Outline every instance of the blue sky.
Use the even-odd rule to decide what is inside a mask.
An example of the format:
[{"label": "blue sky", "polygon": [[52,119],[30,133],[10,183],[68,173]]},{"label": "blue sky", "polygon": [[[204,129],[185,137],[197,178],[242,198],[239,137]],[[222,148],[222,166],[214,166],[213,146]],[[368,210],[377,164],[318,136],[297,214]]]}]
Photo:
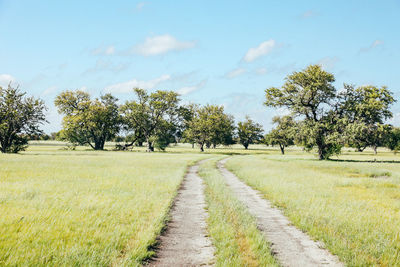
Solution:
[{"label": "blue sky", "polygon": [[[11,81],[29,94],[44,99],[48,107],[48,123],[42,127],[47,133],[61,129],[61,119],[53,105],[54,97],[62,91],[80,89],[85,90],[95,97],[110,91],[123,102],[133,98],[132,87],[141,87],[152,91],[158,89],[180,91],[183,103],[192,102],[204,104],[223,104],[228,112],[240,121],[248,114],[267,129],[271,128],[271,118],[283,111],[263,107],[265,88],[282,85],[285,75],[300,70],[310,64],[321,64],[323,68],[335,74],[337,88],[341,89],[344,82],[357,85],[387,85],[395,94],[396,99],[400,100],[400,35],[400,1],[223,1],[5,1],[0,0],[0,86],[5,86]],[[400,102],[392,106],[395,116],[391,123],[400,126]]]}]

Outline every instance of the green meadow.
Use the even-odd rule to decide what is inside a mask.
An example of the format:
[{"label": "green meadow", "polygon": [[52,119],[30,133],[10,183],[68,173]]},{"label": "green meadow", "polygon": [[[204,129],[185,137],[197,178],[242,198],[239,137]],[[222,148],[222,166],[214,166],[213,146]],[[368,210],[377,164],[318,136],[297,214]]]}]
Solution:
[{"label": "green meadow", "polygon": [[302,154],[291,154],[284,156],[274,154],[241,156],[235,157],[228,161],[227,167],[248,184],[262,193],[264,197],[270,200],[288,216],[292,223],[316,239],[324,242],[327,248],[349,266],[400,266],[400,157],[387,152],[377,156],[365,152],[364,154],[347,152],[335,161],[318,161],[312,155]]},{"label": "green meadow", "polygon": [[0,265],[13,266],[61,266],[86,265],[99,266],[122,265],[138,265],[153,254],[151,247],[164,226],[168,211],[188,165],[205,156],[200,154],[134,153],[79,151],[63,151],[56,147],[32,146],[28,152],[16,155],[10,154],[0,155]]},{"label": "green meadow", "polygon": [[227,167],[248,184],[261,192],[287,215],[293,224],[309,234],[313,239],[321,241],[348,266],[400,266],[400,156],[383,150],[376,156],[370,150],[359,154],[346,149],[341,156],[328,161],[320,161],[313,155],[295,147],[288,149],[286,155],[281,155],[277,148],[254,145],[247,151],[238,146],[209,149],[202,153],[188,145],[169,146],[166,152],[145,153],[145,148],[135,148],[131,151],[123,152],[110,151],[115,144],[106,145],[109,151],[92,151],[85,147],[77,147],[75,151],[68,150],[61,142],[33,142],[27,151],[19,154],[0,154],[0,266],[141,266],[153,255],[157,238],[165,227],[169,211],[188,166],[202,159],[209,158],[200,166],[199,173],[205,184],[205,193],[208,213],[207,226],[209,234],[215,248],[216,266],[273,266],[278,265],[270,251],[269,242],[257,228],[255,220],[229,190],[216,167],[216,161],[229,156]]}]

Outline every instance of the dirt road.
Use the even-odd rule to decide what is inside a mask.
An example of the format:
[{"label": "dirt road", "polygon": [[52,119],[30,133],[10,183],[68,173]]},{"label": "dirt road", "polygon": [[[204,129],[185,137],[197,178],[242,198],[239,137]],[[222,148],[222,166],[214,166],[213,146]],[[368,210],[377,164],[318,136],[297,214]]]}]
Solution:
[{"label": "dirt road", "polygon": [[203,184],[202,180],[197,174],[198,164],[190,167],[176,198],[174,205],[171,212],[171,219],[164,234],[160,238],[160,246],[157,251],[157,256],[153,261],[149,263],[149,266],[212,266],[214,249],[210,240],[207,236],[206,227],[206,223],[207,213],[205,209],[205,204]]},{"label": "dirt road", "polygon": [[272,251],[283,266],[344,266],[339,260],[325,249],[323,249],[320,243],[314,241],[308,236],[289,223],[289,221],[278,208],[273,208],[270,202],[261,197],[260,193],[239,180],[236,176],[225,168],[224,165],[228,158],[218,162],[218,168],[226,180],[227,185],[231,188],[239,200],[247,206],[251,214],[256,217],[259,229],[264,233],[267,239],[272,244]]}]

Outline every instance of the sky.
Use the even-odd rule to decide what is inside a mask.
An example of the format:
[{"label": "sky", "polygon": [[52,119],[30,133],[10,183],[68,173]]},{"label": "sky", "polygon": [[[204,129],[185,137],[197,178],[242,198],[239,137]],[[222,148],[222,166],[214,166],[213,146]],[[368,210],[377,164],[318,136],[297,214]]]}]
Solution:
[{"label": "sky", "polygon": [[389,122],[400,127],[400,5],[400,0],[368,1],[277,1],[258,0],[250,1],[104,1],[58,1],[0,0],[0,86],[6,86],[10,83],[28,94],[43,99],[47,107],[47,123],[41,128],[48,133],[60,130],[62,118],[53,104],[55,97],[62,91],[79,89],[89,92],[93,98],[109,92],[115,95],[121,103],[134,99],[133,88],[138,86],[151,92],[158,90],[172,90],[181,94],[182,103],[216,104],[224,106],[226,111],[240,121],[247,115],[264,126],[265,130],[272,128],[271,120],[273,116],[283,114],[284,110],[268,108],[263,105],[266,88],[282,85],[286,76],[295,71],[299,71],[311,64],[320,64],[325,70],[334,74],[336,79],[335,86],[339,91],[344,84],[387,86],[394,94],[398,102],[393,105],[394,118]]}]

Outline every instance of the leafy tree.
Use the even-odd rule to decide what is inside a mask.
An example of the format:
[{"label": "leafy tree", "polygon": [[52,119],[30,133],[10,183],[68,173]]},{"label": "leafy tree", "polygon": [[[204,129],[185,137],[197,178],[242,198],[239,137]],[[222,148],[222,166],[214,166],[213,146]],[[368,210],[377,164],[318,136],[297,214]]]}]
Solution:
[{"label": "leafy tree", "polygon": [[363,86],[356,88],[351,85],[344,85],[345,89],[339,95],[339,103],[338,108],[346,119],[346,126],[345,133],[348,146],[354,147],[359,151],[363,151],[366,147],[371,146],[376,154],[377,151],[377,147],[383,145],[385,137],[390,131],[390,126],[384,124],[387,119],[392,117],[392,112],[390,111],[390,107],[395,101],[390,91],[384,86],[380,88],[375,86]]},{"label": "leafy tree", "polygon": [[190,123],[193,119],[196,113],[196,111],[201,107],[197,104],[187,104],[189,105],[181,106],[179,109],[180,118],[179,122],[178,129],[177,137],[178,141],[181,141],[192,144],[193,149],[196,142],[190,135],[184,133],[188,131],[190,124]]},{"label": "leafy tree", "polygon": [[20,92],[18,88],[14,88],[9,85],[7,89],[0,88],[0,151],[3,153],[17,153],[24,150],[27,145],[29,135],[38,135],[42,133],[39,127],[45,120],[44,112],[46,108],[43,101],[32,97],[25,97],[25,93]]},{"label": "leafy tree", "polygon": [[171,141],[173,142],[179,117],[178,110],[179,98],[177,93],[170,91],[164,91],[160,90],[156,92],[149,94],[143,89],[135,88],[134,91],[138,100],[127,101],[120,109],[123,118],[125,131],[126,130],[134,134],[135,138],[131,142],[124,145],[126,147],[133,145],[140,136],[144,137],[148,145],[148,151],[154,151],[154,144],[157,148],[164,149]]},{"label": "leafy tree", "polygon": [[117,99],[110,94],[103,95],[99,99],[91,100],[88,93],[81,91],[65,91],[56,97],[55,101],[55,105],[58,109],[59,113],[65,115],[63,119],[63,130],[60,134],[63,139],[67,140],[73,144],[85,145],[87,144],[95,150],[103,150],[106,141],[112,140],[120,130],[120,126],[121,120],[118,111]]},{"label": "leafy tree", "polygon": [[400,149],[400,128],[393,127],[389,132],[385,141],[385,146],[391,150],[394,151],[395,155]]},{"label": "leafy tree", "polygon": [[336,126],[338,122],[335,114],[332,108],[332,104],[336,99],[336,90],[333,85],[335,79],[333,75],[325,71],[319,65],[311,65],[304,70],[287,76],[284,85],[280,88],[273,87],[266,89],[266,98],[265,105],[273,107],[284,107],[289,109],[293,116],[304,118],[303,122],[299,125],[303,135],[297,140],[304,145],[308,151],[317,146],[319,159],[326,159],[332,154],[337,152],[340,145],[334,136],[337,132]]},{"label": "leafy tree", "polygon": [[262,125],[259,124],[250,119],[247,115],[246,118],[244,122],[239,122],[237,128],[239,140],[240,144],[241,144],[247,149],[250,144],[254,144],[255,142],[259,142],[263,137],[263,132]]},{"label": "leafy tree", "polygon": [[204,152],[204,145],[213,145],[214,147],[219,144],[227,145],[233,143],[233,138],[234,124],[233,117],[224,113],[224,106],[208,105],[207,106],[196,108],[192,119],[188,122],[188,126],[184,134],[185,138],[188,140],[192,140],[199,145],[201,151]]},{"label": "leafy tree", "polygon": [[265,142],[270,145],[279,145],[282,155],[285,153],[285,149],[287,146],[294,145],[294,140],[296,132],[296,123],[291,116],[285,116],[281,117],[277,116],[273,118],[273,123],[278,125],[273,129],[265,136]]}]

